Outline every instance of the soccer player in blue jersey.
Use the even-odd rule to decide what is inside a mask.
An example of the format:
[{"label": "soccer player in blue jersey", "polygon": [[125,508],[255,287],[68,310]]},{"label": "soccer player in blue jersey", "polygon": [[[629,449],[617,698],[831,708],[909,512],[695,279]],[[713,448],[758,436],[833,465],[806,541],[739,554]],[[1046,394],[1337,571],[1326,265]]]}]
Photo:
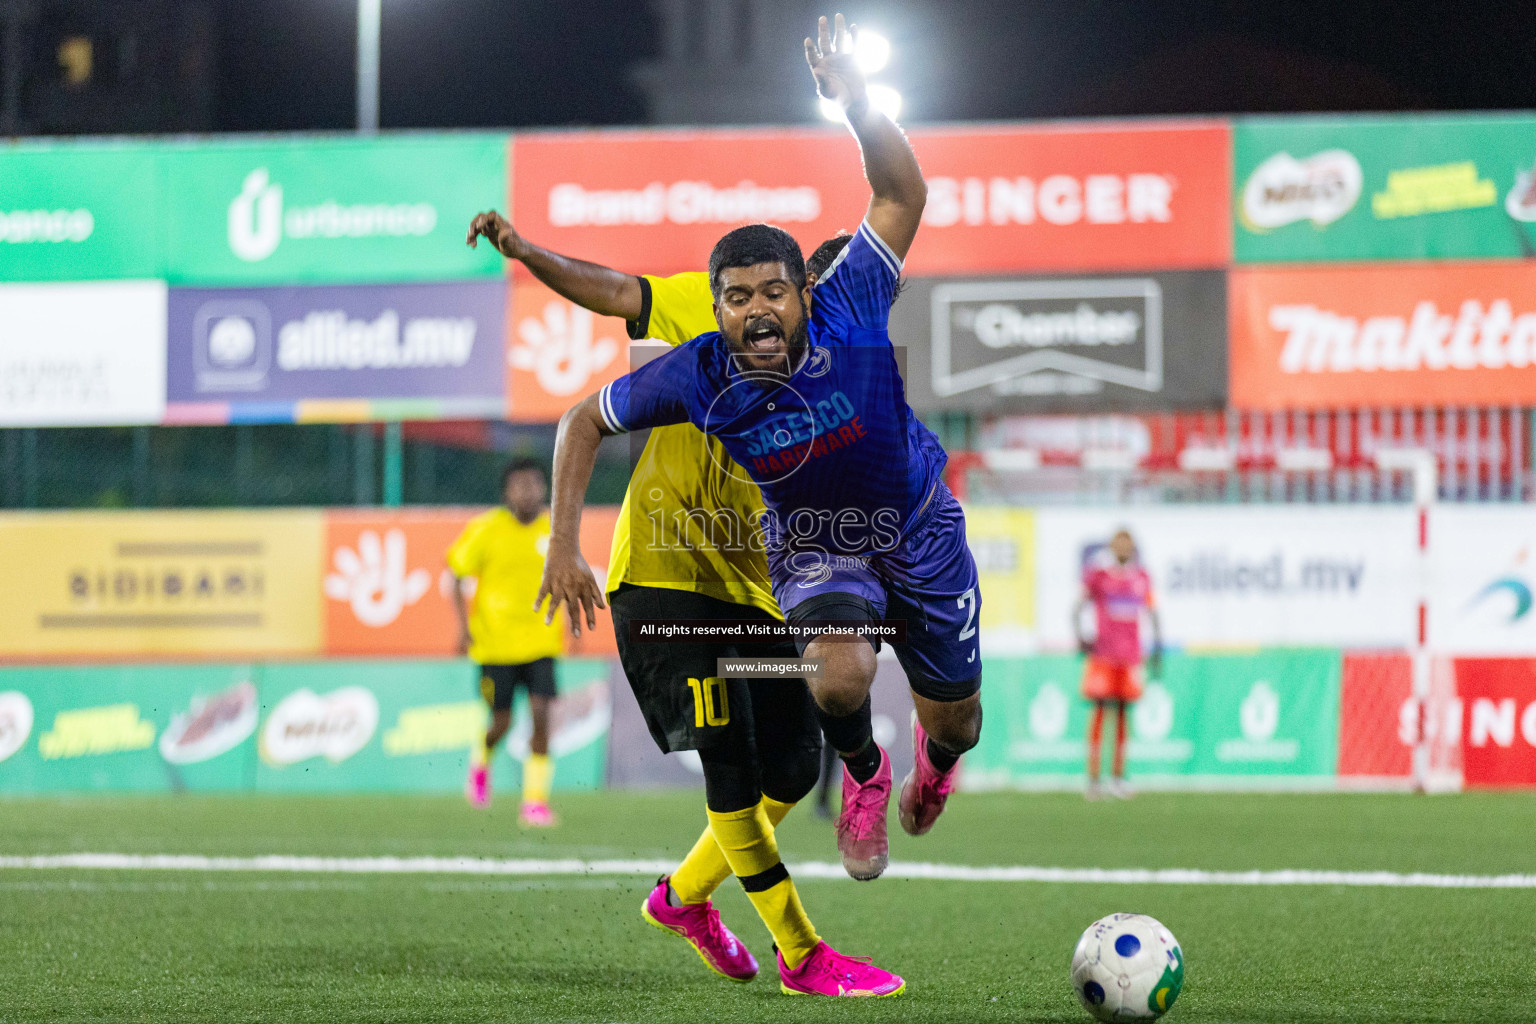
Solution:
[{"label": "soccer player in blue jersey", "polygon": [[550,596],[549,614],[565,603],[576,629],[583,617],[591,629],[603,597],[577,546],[582,501],[602,436],[687,421],[714,437],[761,489],[768,512],[762,526],[775,598],[791,624],[806,625],[810,635],[797,641],[804,657],[823,663],[823,674],[809,680],[824,733],[845,763],[838,846],[849,875],[866,880],[882,874],[888,859],[886,817],[892,785],[889,759],[873,740],[869,697],[880,639],[867,631],[882,620],[905,623],[905,638],[893,645],[913,688],[915,767],[903,784],[898,816],[904,829],[915,836],[931,828],[952,791],[959,757],[977,743],[981,723],[977,577],[960,507],[941,479],[946,453],[909,408],[886,321],[903,262],[919,226],[927,191],[914,155],[899,127],[870,106],[852,51],[852,36],[839,15],[832,30],[821,18],[817,41],[806,40],[806,55],[821,95],[839,104],[861,148],[872,195],[863,224],[811,291],[798,245],[785,231],[761,224],[737,228],[718,241],[708,265],[719,331],[700,336],[621,378],[566,413],[561,422],[554,471],[553,532],[539,597]]}]

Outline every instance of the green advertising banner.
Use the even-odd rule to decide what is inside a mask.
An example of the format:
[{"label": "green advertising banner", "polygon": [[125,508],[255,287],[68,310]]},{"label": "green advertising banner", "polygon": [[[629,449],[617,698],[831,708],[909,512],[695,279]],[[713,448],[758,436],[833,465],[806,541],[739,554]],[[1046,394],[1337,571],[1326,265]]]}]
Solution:
[{"label": "green advertising banner", "polygon": [[1239,118],[1234,129],[1235,258],[1239,262],[1359,261],[1408,259],[1536,257],[1536,116],[1426,116],[1404,115],[1395,117]]},{"label": "green advertising banner", "polygon": [[502,258],[491,246],[466,247],[465,230],[474,213],[506,202],[506,136],[457,134],[359,139],[306,139],[171,146],[164,150],[170,281],[174,284],[222,285],[393,282],[458,279],[502,274]]},{"label": "green advertising banner", "polygon": [[59,143],[0,146],[0,282],[161,278],[164,274],[165,262],[157,146],[132,143]]},{"label": "green advertising banner", "polygon": [[[98,790],[324,792],[457,792],[464,784],[470,747],[483,732],[487,717],[474,666],[459,659],[393,660],[249,665],[153,665],[0,669],[0,794]],[[559,689],[551,745],[556,767],[555,789],[592,789],[602,784],[611,714],[605,659],[565,659],[556,670]],[[525,706],[519,706],[513,732],[496,757],[492,772],[499,791],[516,793],[530,728]]]},{"label": "green advertising banner", "polygon": [[[471,746],[485,732],[487,707],[478,694],[478,671],[464,660],[393,660],[268,664],[262,687],[264,714],[258,737],[259,758],[255,787],[260,791],[452,791],[463,788]],[[608,663],[600,659],[563,659],[556,668],[560,699],[555,708],[551,739],[556,789],[592,789],[602,785],[611,712],[607,682]],[[514,706],[514,728],[492,763],[493,790],[516,793],[530,728],[526,705]]]},{"label": "green advertising banner", "polygon": [[102,667],[45,667],[0,670],[0,793],[100,790],[171,791],[236,790],[253,786],[256,761],[254,733],[258,717],[256,668],[246,665],[129,665]]},{"label": "green advertising banner", "polygon": [[[1275,649],[1249,654],[1169,655],[1162,678],[1148,683],[1144,697],[1133,706],[1127,767],[1130,780],[1152,786],[1252,786],[1281,788],[1331,783],[1336,769],[1341,660],[1337,650]],[[1079,696],[1083,662],[1079,656],[989,660],[985,693],[987,711],[981,742],[965,761],[965,784],[977,788],[1076,786],[1084,780],[1089,703]]]}]

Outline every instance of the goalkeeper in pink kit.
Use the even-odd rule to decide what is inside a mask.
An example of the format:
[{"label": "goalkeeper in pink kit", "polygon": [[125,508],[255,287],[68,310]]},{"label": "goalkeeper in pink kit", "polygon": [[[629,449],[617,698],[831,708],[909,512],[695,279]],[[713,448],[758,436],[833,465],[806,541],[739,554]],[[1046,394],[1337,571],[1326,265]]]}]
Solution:
[{"label": "goalkeeper in pink kit", "polygon": [[[1123,782],[1129,705],[1143,695],[1143,656],[1140,631],[1141,616],[1145,613],[1151,626],[1152,642],[1148,669],[1157,677],[1161,666],[1161,634],[1154,603],[1150,577],[1138,560],[1136,544],[1128,531],[1122,529],[1115,534],[1107,548],[1095,552],[1084,565],[1082,597],[1074,610],[1073,620],[1080,648],[1087,656],[1082,685],[1083,697],[1093,702],[1088,738],[1088,799],[1100,797],[1100,767],[1103,725],[1106,707],[1112,706],[1116,714],[1110,794],[1124,799],[1130,795]],[[1082,632],[1083,610],[1091,603],[1095,609],[1096,633],[1090,641]]]}]

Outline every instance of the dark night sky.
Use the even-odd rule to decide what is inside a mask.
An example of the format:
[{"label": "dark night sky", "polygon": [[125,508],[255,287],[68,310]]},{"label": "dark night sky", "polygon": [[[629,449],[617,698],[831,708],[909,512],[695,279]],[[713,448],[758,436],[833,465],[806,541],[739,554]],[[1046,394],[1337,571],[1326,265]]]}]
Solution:
[{"label": "dark night sky", "polygon": [[[930,89],[911,105],[911,119],[931,121],[1043,117],[1302,110],[1536,108],[1536,3],[1308,2],[1265,0],[949,0],[938,4],[906,3],[909,42],[900,59],[927,64]],[[629,66],[657,50],[657,25],[645,0],[615,3],[568,0],[384,0],[382,118],[385,127],[511,126],[633,123],[645,120],[644,96],[630,83]],[[355,0],[218,0],[216,130],[349,129],[353,117]],[[879,3],[848,3],[852,13],[880,12]],[[795,60],[798,40],[787,39],[786,60]],[[921,40],[926,52],[912,52],[911,40]]]}]

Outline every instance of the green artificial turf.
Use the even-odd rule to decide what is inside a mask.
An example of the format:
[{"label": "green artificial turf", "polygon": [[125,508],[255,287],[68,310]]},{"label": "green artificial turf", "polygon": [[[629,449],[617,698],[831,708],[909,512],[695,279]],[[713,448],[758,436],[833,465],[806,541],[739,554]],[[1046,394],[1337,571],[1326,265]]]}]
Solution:
[{"label": "green artificial turf", "polygon": [[[834,945],[904,974],[909,992],[884,1001],[790,999],[778,994],[767,934],[733,883],[717,899],[727,922],[766,963],[762,977],[738,986],[712,976],[684,944],[644,925],[636,912],[651,879],[7,869],[0,872],[0,1021],[476,1021],[645,1022],[744,1021],[1086,1021],[1067,984],[1067,961],[1080,930],[1103,914],[1126,909],[1158,916],[1182,941],[1189,973],[1170,1022],[1500,1021],[1529,1019],[1536,997],[1536,890],[1206,886],[803,880],[802,897],[819,930]],[[893,860],[978,865],[1324,869],[1536,874],[1536,798],[1513,793],[1435,797],[1343,795],[1144,795],[1128,803],[1089,804],[1067,794],[959,796],[930,837],[893,837]],[[78,852],[652,858],[680,857],[703,825],[699,795],[598,793],[560,797],[561,827],[541,834],[518,829],[512,800],[476,813],[456,799],[391,797],[130,797],[0,801],[0,855]],[[800,809],[779,830],[787,861],[836,861],[831,827]]]}]

